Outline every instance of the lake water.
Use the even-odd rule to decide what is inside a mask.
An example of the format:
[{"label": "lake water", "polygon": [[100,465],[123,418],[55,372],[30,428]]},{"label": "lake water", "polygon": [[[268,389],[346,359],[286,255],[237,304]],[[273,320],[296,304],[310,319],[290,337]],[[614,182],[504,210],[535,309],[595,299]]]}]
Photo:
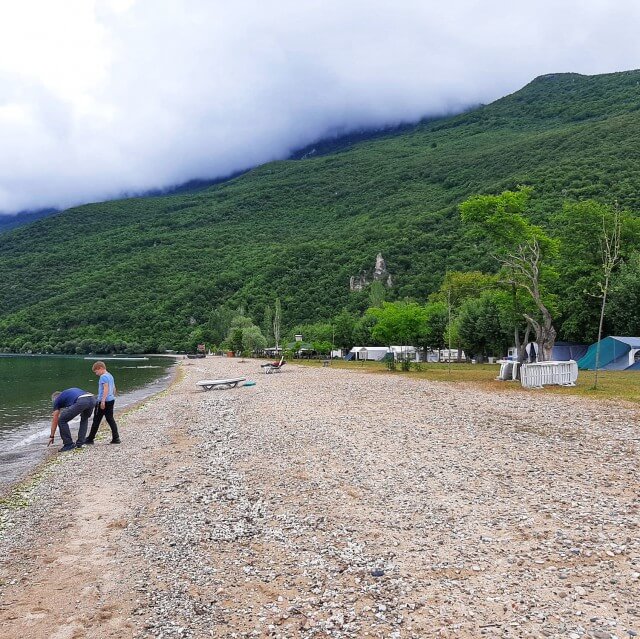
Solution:
[{"label": "lake water", "polygon": [[[10,484],[24,476],[46,456],[51,412],[51,392],[71,387],[78,387],[97,394],[97,377],[91,370],[92,363],[100,358],[87,359],[82,356],[0,356],[0,493]],[[135,359],[117,359],[103,358],[115,379],[117,390],[116,411],[166,387],[171,377],[171,369],[175,362],[172,358],[158,357]],[[72,429],[75,434],[79,418],[72,422]],[[62,445],[57,433],[55,447]],[[101,430],[108,427],[103,419]],[[126,433],[120,433],[124,442]]]}]

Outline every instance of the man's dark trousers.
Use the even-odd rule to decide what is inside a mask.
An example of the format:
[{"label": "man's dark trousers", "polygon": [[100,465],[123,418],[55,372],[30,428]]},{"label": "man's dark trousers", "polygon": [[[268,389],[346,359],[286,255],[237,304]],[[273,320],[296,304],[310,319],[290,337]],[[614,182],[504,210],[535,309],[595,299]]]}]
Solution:
[{"label": "man's dark trousers", "polygon": [[69,446],[74,445],[69,426],[69,421],[80,415],[81,420],[78,432],[77,443],[81,445],[85,442],[89,419],[93,411],[95,400],[94,395],[80,396],[74,404],[62,410],[59,415],[58,426],[62,440],[65,446]]},{"label": "man's dark trousers", "polygon": [[89,434],[88,441],[92,442],[97,435],[98,429],[103,417],[105,417],[111,429],[112,437],[112,441],[119,441],[119,436],[117,424],[113,416],[115,400],[110,401],[106,401],[104,411],[101,407],[99,401],[96,405],[91,429]]}]

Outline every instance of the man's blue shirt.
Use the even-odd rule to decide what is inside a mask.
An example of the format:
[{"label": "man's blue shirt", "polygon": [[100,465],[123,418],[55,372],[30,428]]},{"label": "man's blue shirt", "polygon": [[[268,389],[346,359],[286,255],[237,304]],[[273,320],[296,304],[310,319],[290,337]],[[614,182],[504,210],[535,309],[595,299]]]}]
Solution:
[{"label": "man's blue shirt", "polygon": [[81,389],[73,387],[62,391],[60,395],[54,400],[53,405],[53,410],[58,410],[72,406],[81,395],[87,394],[87,392]]},{"label": "man's blue shirt", "polygon": [[[99,386],[98,397],[99,401],[113,401],[115,398],[115,384],[113,376],[109,372],[105,372],[100,376],[99,381]],[[108,393],[105,398],[105,387],[108,383],[109,387]]]}]

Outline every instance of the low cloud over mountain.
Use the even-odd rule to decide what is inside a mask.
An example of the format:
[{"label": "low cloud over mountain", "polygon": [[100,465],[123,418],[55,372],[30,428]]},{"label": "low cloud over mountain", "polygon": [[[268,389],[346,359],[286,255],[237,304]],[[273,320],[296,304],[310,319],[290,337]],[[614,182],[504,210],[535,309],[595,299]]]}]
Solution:
[{"label": "low cloud over mountain", "polygon": [[640,5],[624,0],[613,5],[603,0],[531,3],[458,1],[447,2],[355,0],[294,1],[148,0],[82,0],[54,3],[44,0],[25,0],[0,7],[0,209],[3,213],[54,206],[62,207],[170,186],[196,178],[214,178],[287,155],[293,150],[331,133],[400,123],[452,112],[508,94],[538,75],[563,71],[598,73],[639,67],[640,52],[635,27],[640,21]]}]

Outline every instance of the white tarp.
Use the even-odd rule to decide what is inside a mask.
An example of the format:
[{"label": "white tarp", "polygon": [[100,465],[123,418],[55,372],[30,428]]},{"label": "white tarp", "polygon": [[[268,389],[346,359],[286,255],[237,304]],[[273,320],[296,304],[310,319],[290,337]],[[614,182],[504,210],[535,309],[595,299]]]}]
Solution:
[{"label": "white tarp", "polygon": [[377,347],[373,346],[369,347],[363,346],[361,347],[353,347],[350,352],[354,354],[355,359],[362,360],[368,360],[379,361],[383,359],[386,354],[390,352],[387,347]]}]

